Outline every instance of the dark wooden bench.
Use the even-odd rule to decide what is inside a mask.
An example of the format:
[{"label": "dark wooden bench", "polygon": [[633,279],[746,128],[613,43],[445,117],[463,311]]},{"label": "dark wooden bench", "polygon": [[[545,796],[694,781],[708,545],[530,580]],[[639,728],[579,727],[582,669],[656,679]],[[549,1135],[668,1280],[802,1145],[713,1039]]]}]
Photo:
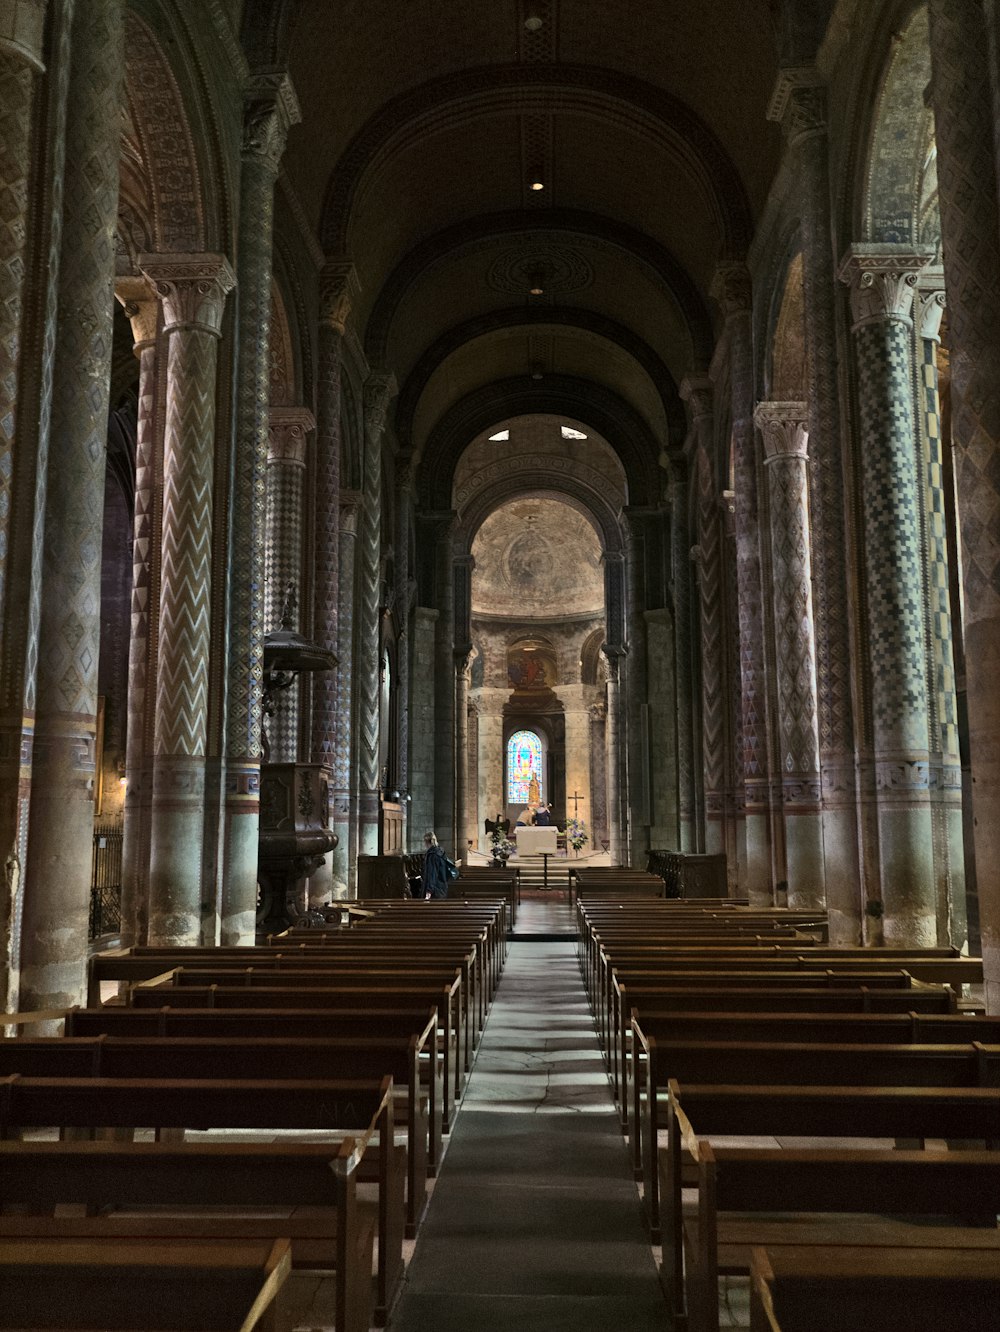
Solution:
[{"label": "dark wooden bench", "polygon": [[407,1155],[406,1179],[407,1233],[412,1239],[426,1204],[428,1166],[440,1161],[440,1072],[436,1055],[436,1017],[432,1017],[420,1035],[378,1038],[365,1033],[320,1040],[301,1038],[120,1036],[48,1037],[0,1041],[0,1078],[16,1073],[29,1078],[104,1077],[119,1079],[170,1079],[257,1080],[265,1070],[269,1079],[362,1080],[392,1077],[394,1089],[402,1099]]},{"label": "dark wooden bench", "polygon": [[[337,1267],[337,1305],[345,1320],[352,1308],[371,1309],[371,1244],[360,1227],[369,1224],[356,1201],[358,1183],[376,1185],[375,1225],[380,1243],[375,1283],[375,1308],[385,1317],[402,1273],[404,1150],[393,1145],[392,1081],[259,1081],[252,1084],[204,1080],[30,1079],[15,1076],[0,1080],[0,1137],[10,1139],[26,1130],[46,1128],[93,1133],[99,1130],[307,1129],[322,1132],[327,1142],[234,1143],[224,1137],[181,1143],[0,1140],[0,1201],[37,1211],[73,1204],[91,1212],[125,1208],[155,1209],[157,1232],[235,1238],[288,1235],[313,1247],[315,1265]],[[266,1214],[276,1208],[292,1210],[298,1218],[290,1232],[288,1216]],[[359,1252],[367,1249],[369,1266],[357,1266]],[[118,1217],[112,1226],[147,1225]],[[323,1208],[316,1217],[294,1209]],[[7,1226],[16,1233],[16,1217]]]},{"label": "dark wooden bench", "polygon": [[285,1286],[291,1269],[290,1246],[286,1239],[257,1242],[198,1241],[162,1239],[12,1238],[0,1245],[0,1329],[134,1329],[157,1332],[167,1328],[193,1332],[283,1332],[289,1325],[284,1308]]},{"label": "dark wooden bench", "polygon": [[[460,982],[457,978],[452,985],[395,985],[373,988],[370,982],[353,986],[339,984],[319,989],[287,989],[279,985],[250,987],[193,986],[166,990],[137,986],[130,991],[131,1006],[136,1009],[269,1010],[295,1010],[299,1035],[321,1034],[322,1013],[326,1010],[355,1011],[360,1018],[368,1009],[391,1009],[401,1007],[425,1011],[432,1005],[437,1006],[443,1067],[442,1104],[442,1130],[449,1133],[463,1085],[463,1063],[459,1041],[463,1026],[457,995]],[[307,1030],[311,1013],[320,1026]]]},{"label": "dark wooden bench", "polygon": [[952,1247],[935,1246],[915,1235],[910,1246],[840,1244],[755,1247],[751,1254],[750,1332],[839,1332],[848,1327],[931,1327],[937,1332],[996,1332],[1000,1307],[1000,1234],[984,1236],[985,1243],[974,1245],[976,1236],[968,1230],[951,1234]]},{"label": "dark wooden bench", "polygon": [[[984,1226],[994,1234],[1000,1203],[1000,1152],[982,1151],[787,1150],[714,1147],[702,1138],[687,1110],[692,1105],[691,1088],[674,1088],[669,1147],[661,1151],[661,1185],[664,1201],[663,1263],[661,1273],[669,1305],[675,1317],[687,1315],[689,1332],[718,1332],[718,1275],[748,1271],[749,1250],[758,1242],[809,1243],[815,1213],[829,1226],[833,1216],[850,1217],[844,1235],[858,1239],[858,1214],[880,1217],[889,1236],[897,1229],[913,1236],[902,1217],[947,1221],[948,1226]],[[910,1132],[894,1135],[891,1128],[935,1123],[936,1128],[967,1126],[993,1093],[966,1089],[949,1091],[950,1103],[930,1091],[866,1089],[796,1089],[814,1094],[805,1123],[815,1122],[821,1096],[827,1095],[831,1136],[833,1114],[846,1118],[856,1111],[858,1136],[865,1133],[860,1116],[876,1111],[867,1136],[921,1136]],[[682,1160],[686,1155],[694,1164],[699,1194],[695,1216],[685,1219],[682,1201]],[[743,1088],[763,1098],[789,1089]],[[782,1133],[795,1134],[795,1114],[782,1121]],[[933,1243],[934,1226],[923,1229],[924,1241]],[[731,1233],[725,1226],[732,1212],[738,1228]],[[705,1118],[705,1103],[697,1103],[694,1113]],[[755,1229],[771,1213],[768,1230]],[[959,1101],[967,1100],[962,1121]],[[933,1136],[964,1136],[934,1131]]]}]

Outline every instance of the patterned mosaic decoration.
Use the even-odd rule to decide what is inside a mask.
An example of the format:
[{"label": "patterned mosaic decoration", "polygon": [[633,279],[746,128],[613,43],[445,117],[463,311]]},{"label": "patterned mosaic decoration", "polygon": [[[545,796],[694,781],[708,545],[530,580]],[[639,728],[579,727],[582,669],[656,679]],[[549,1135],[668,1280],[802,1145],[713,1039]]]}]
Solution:
[{"label": "patterned mosaic decoration", "polygon": [[378,816],[373,804],[379,787],[380,659],[380,601],[382,440],[389,400],[395,386],[391,375],[373,374],[365,383],[364,503],[361,530],[361,618],[357,627],[358,641],[359,798],[366,803],[362,817],[373,820]]}]

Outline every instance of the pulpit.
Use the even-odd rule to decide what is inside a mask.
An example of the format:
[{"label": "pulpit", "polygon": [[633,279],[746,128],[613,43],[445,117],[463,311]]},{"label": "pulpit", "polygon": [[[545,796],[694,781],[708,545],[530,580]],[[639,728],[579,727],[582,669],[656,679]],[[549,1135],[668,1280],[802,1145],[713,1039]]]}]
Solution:
[{"label": "pulpit", "polygon": [[258,933],[271,933],[283,930],[291,924],[308,920],[308,878],[322,863],[325,856],[338,845],[338,839],[329,826],[329,769],[322,764],[264,764],[261,779],[258,875],[260,898],[258,913]]}]

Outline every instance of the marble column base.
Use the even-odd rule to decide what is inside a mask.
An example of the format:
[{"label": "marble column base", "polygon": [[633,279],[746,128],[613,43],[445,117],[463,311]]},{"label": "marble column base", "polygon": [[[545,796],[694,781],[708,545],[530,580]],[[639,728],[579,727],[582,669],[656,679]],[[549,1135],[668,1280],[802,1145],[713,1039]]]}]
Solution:
[{"label": "marble column base", "polygon": [[379,800],[377,792],[361,792],[359,797],[358,820],[358,855],[379,855]]},{"label": "marble column base", "polygon": [[933,838],[929,806],[906,809],[879,809],[878,822],[884,913],[882,921],[884,939],[887,946],[932,947],[938,944],[936,905],[933,892],[934,876]]},{"label": "marble column base", "polygon": [[784,816],[785,852],[788,904],[797,909],[825,908],[823,820],[821,812],[789,812]]},{"label": "marble column base", "polygon": [[843,806],[823,809],[822,817],[824,869],[830,943],[858,947],[862,941],[862,892],[859,874],[856,840],[857,828],[853,810]]},{"label": "marble column base", "polygon": [[148,937],[150,945],[161,946],[197,945],[201,943],[204,892],[203,869],[205,762],[203,757],[157,755],[154,761],[150,868]]},{"label": "marble column base", "polygon": [[769,818],[766,810],[746,810],[745,819],[746,853],[746,876],[743,886],[752,906],[768,906],[772,903],[771,880],[771,858]]},{"label": "marble column base", "polygon": [[223,825],[223,861],[224,867],[221,896],[220,942],[224,945],[245,945],[254,943],[256,926],[257,882],[259,847],[259,812],[260,764],[249,760],[235,764],[231,763],[226,767],[225,794],[222,811]]}]

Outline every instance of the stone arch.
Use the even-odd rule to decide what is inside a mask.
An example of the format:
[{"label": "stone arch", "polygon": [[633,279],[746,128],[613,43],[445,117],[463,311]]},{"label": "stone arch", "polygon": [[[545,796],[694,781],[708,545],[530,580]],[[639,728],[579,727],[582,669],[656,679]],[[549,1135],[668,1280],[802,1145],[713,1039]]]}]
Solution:
[{"label": "stone arch", "polygon": [[581,683],[596,686],[602,682],[602,659],[601,652],[604,641],[603,631],[597,629],[585,640],[581,653]]},{"label": "stone arch", "polygon": [[670,294],[685,319],[691,337],[693,365],[708,365],[712,358],[715,339],[712,319],[698,290],[685,270],[669,251],[653,239],[624,224],[582,210],[555,208],[535,214],[517,210],[471,219],[444,229],[422,241],[406,254],[382,285],[368,320],[365,339],[366,353],[371,364],[385,364],[388,358],[388,341],[395,312],[410,287],[432,266],[471,247],[512,232],[553,233],[566,231],[624,252],[648,268]]},{"label": "stone arch", "polygon": [[613,447],[624,469],[630,504],[650,504],[658,500],[661,474],[657,460],[661,448],[652,431],[634,409],[613,392],[573,377],[552,375],[536,382],[526,377],[496,382],[468,395],[447,411],[431,432],[424,448],[424,456],[434,460],[434,466],[421,466],[417,485],[422,509],[443,510],[450,509],[455,468],[468,442],[485,429],[510,417],[541,413],[565,416],[588,424]]},{"label": "stone arch", "polygon": [[674,379],[664,362],[647,343],[618,322],[586,310],[553,307],[502,309],[470,320],[447,331],[428,348],[404,383],[398,397],[395,420],[397,437],[402,448],[410,441],[413,420],[421,395],[434,373],[449,355],[471,340],[495,331],[535,325],[553,325],[583,330],[612,342],[626,352],[641,366],[657,389],[669,424],[671,444],[682,443],[686,429],[685,413]]},{"label": "stone arch", "polygon": [[558,500],[576,509],[594,526],[604,551],[617,554],[623,552],[623,541],[618,516],[602,495],[581,484],[570,475],[547,476],[543,467],[533,480],[527,473],[503,478],[477,492],[461,512],[453,536],[455,551],[460,558],[470,555],[476,534],[488,516],[511,500],[523,495],[542,496]]},{"label": "stone arch", "polygon": [[292,338],[292,333],[280,284],[273,278],[271,286],[270,339],[269,360],[269,400],[271,408],[295,406],[299,395],[296,370],[296,361]]},{"label": "stone arch", "polygon": [[769,398],[782,401],[804,401],[807,397],[807,371],[804,300],[802,266],[803,262],[802,252],[799,248],[789,259],[785,267],[784,281],[775,287],[772,319],[767,346],[767,372],[765,392]]},{"label": "stone arch", "polygon": [[[149,215],[143,219],[147,248],[166,253],[199,253],[209,249],[202,170],[199,165],[190,118],[176,77],[154,28],[132,8],[126,13],[126,97],[130,121],[136,134],[147,192]],[[135,206],[127,191],[123,197],[126,218]]]},{"label": "stone arch", "polygon": [[689,107],[668,93],[640,79],[582,65],[537,63],[465,70],[436,79],[399,95],[373,115],[354,137],[332,171],[323,209],[320,234],[325,253],[350,253],[349,232],[355,195],[363,177],[416,139],[485,116],[508,113],[511,99],[516,97],[525,110],[557,107],[560,113],[599,118],[604,124],[616,124],[653,142],[682,162],[699,182],[721,232],[723,253],[732,257],[744,254],[753,234],[752,214],[741,178],[717,137]]}]

